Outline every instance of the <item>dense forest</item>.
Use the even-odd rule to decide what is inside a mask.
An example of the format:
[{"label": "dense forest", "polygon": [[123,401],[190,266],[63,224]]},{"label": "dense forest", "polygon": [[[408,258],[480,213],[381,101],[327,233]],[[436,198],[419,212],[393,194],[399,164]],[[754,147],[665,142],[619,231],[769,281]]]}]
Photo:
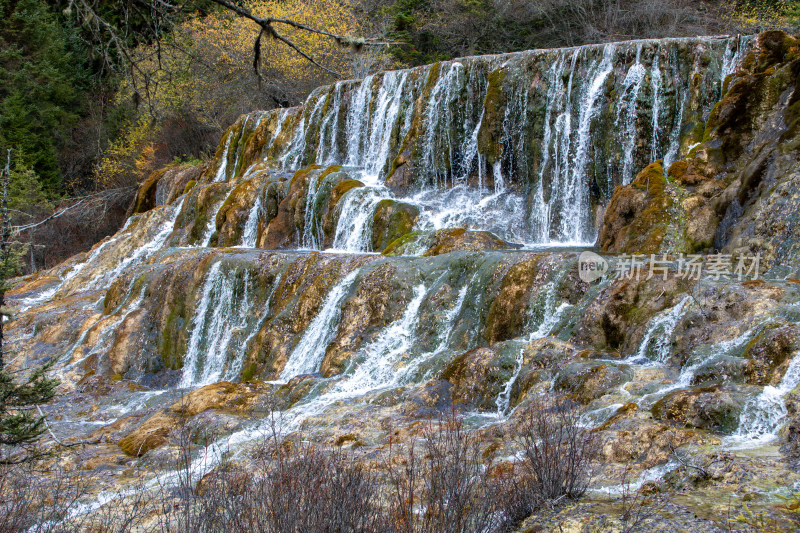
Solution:
[{"label": "dense forest", "polygon": [[[43,269],[113,233],[122,223],[137,186],[150,173],[166,164],[209,159],[220,133],[244,112],[299,104],[316,87],[340,79],[359,78],[375,71],[423,64],[468,55],[656,37],[754,33],[769,28],[790,29],[798,25],[799,3],[785,0],[693,1],[681,0],[287,0],[256,0],[239,3],[257,16],[284,18],[339,36],[371,37],[387,44],[380,47],[361,47],[357,38],[345,42],[292,27],[286,35],[316,61],[316,65],[279,40],[259,38],[259,26],[223,5],[209,1],[183,2],[167,14],[160,14],[145,0],[119,2],[62,0],[0,0],[0,146],[13,152],[10,204],[14,226],[24,228],[18,238],[28,244],[27,270]],[[259,68],[254,70],[254,49],[258,49]]]}]

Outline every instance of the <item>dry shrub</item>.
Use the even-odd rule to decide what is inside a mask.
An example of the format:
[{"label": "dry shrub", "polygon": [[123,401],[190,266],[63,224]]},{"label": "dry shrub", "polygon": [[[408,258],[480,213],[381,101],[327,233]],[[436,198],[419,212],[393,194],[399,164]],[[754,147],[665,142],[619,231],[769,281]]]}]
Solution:
[{"label": "dry shrub", "polygon": [[80,476],[68,473],[58,468],[44,468],[40,463],[28,462],[19,464],[0,464],[0,533],[15,533],[25,531],[33,533],[50,533],[72,531],[78,528],[71,518],[71,513],[76,507],[79,498],[87,493],[87,485]]},{"label": "dry shrub", "polygon": [[416,442],[411,442],[406,456],[399,467],[389,467],[390,492],[389,515],[393,530],[400,532],[431,532],[456,533],[476,531],[497,531],[503,521],[500,496],[502,487],[489,475],[491,465],[483,462],[479,439],[465,428],[461,419],[453,410],[448,410],[434,422],[430,422],[425,429],[419,453]]},{"label": "dry shrub", "polygon": [[592,463],[597,456],[599,443],[595,435],[581,424],[581,412],[577,404],[568,399],[547,395],[536,400],[522,412],[520,426],[513,437],[522,449],[523,458],[520,465],[524,472],[523,479],[526,485],[520,487],[531,500],[557,501],[564,498],[578,498],[584,494],[591,479]]},{"label": "dry shrub", "polygon": [[[79,531],[122,533],[127,531],[297,533],[305,532],[400,533],[496,533],[512,531],[539,507],[582,495],[587,488],[597,447],[594,437],[579,424],[579,410],[567,400],[546,397],[526,407],[510,436],[521,450],[519,462],[495,464],[482,453],[481,433],[467,429],[461,417],[452,409],[427,423],[421,437],[400,454],[391,452],[382,462],[353,450],[326,447],[282,438],[275,426],[258,452],[246,464],[234,462],[208,445],[183,422],[174,434],[177,459],[155,490],[144,484],[129,488],[92,513],[79,512],[78,498],[87,494],[80,479],[48,472],[46,477],[30,470],[0,470],[0,533],[22,531]],[[212,455],[224,457],[213,469],[197,468],[199,460]]]},{"label": "dry shrub", "polygon": [[384,530],[381,524],[382,517],[377,504],[377,480],[374,472],[353,453],[337,449],[323,449],[305,444],[292,452],[281,446],[277,447],[275,457],[253,469],[227,465],[204,485],[201,498],[204,519],[203,531],[232,531],[239,530],[268,533],[289,532],[367,532]]}]

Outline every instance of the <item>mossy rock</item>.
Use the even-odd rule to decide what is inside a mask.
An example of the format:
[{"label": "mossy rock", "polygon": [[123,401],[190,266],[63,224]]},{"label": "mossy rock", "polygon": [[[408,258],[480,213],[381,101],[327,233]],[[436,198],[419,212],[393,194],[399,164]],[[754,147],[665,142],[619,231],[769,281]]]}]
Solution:
[{"label": "mossy rock", "polygon": [[373,237],[372,242],[373,250],[384,250],[389,244],[402,236],[411,232],[419,215],[419,208],[410,204],[389,199],[380,200],[375,209],[373,217]]},{"label": "mossy rock", "polygon": [[454,402],[470,404],[481,410],[497,411],[497,399],[515,370],[516,362],[512,354],[504,354],[493,349],[484,347],[474,349],[464,353],[457,357],[445,368],[440,377],[453,385],[450,393]]},{"label": "mossy rock", "polygon": [[500,159],[502,150],[502,130],[504,114],[503,101],[504,97],[503,90],[503,82],[506,76],[505,69],[496,69],[488,75],[488,85],[484,102],[483,116],[478,136],[478,151],[485,156],[491,165]]},{"label": "mossy rock", "polygon": [[634,375],[626,365],[616,365],[603,362],[589,361],[569,364],[560,371],[555,379],[554,386],[555,390],[569,394],[572,399],[584,405],[607,394],[624,383],[630,381]]},{"label": "mossy rock", "polygon": [[747,400],[747,396],[742,390],[715,385],[673,391],[657,402],[652,408],[652,414],[656,419],[673,421],[688,426],[726,434],[731,434],[737,429],[741,412]]},{"label": "mossy rock", "polygon": [[642,171],[630,185],[617,188],[605,211],[599,241],[602,251],[613,252],[651,254],[660,252],[662,243],[671,222],[670,211],[672,200],[665,194],[667,183],[660,162],[655,162]]},{"label": "mossy rock", "polygon": [[499,293],[492,303],[486,321],[485,338],[489,344],[513,338],[519,335],[527,320],[529,303],[533,292],[542,278],[542,257],[535,257],[515,264],[509,269],[502,280]]},{"label": "mossy rock", "polygon": [[132,215],[146,212],[156,206],[156,195],[158,183],[170,167],[166,167],[151,173],[140,186],[138,190],[131,209],[129,215]]},{"label": "mossy rock", "polygon": [[383,251],[383,255],[411,255],[436,256],[459,251],[481,251],[497,249],[515,249],[521,247],[503,240],[491,233],[486,231],[467,230],[463,228],[446,228],[433,231],[412,231],[391,242]]},{"label": "mossy rock", "polygon": [[794,325],[785,325],[767,328],[749,342],[743,354],[746,364],[744,371],[746,383],[756,385],[768,385],[777,386],[786,370],[787,366],[800,350],[800,326]]},{"label": "mossy rock", "polygon": [[432,237],[432,241],[429,248],[424,254],[426,256],[435,256],[458,251],[483,251],[487,250],[517,248],[518,246],[507,242],[487,231],[479,231],[467,230],[463,228],[447,228],[435,232]]}]

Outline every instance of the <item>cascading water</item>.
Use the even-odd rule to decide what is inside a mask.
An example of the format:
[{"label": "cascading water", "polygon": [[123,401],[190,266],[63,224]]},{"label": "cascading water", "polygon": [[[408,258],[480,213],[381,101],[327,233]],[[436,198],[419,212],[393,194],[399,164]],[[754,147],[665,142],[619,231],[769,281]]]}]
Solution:
[{"label": "cascading water", "polygon": [[[636,49],[636,59],[634,65],[630,67],[622,84],[622,94],[618,108],[615,126],[623,132],[622,146],[623,154],[622,184],[626,185],[630,183],[633,177],[633,168],[634,148],[637,137],[637,102],[646,76],[647,70],[641,62],[642,44],[638,43]],[[658,64],[657,56],[653,63],[656,69]],[[653,135],[653,143],[657,143],[657,137]],[[654,115],[657,110],[654,104]]]},{"label": "cascading water", "polygon": [[762,392],[747,402],[741,413],[736,434],[729,440],[740,446],[744,445],[751,446],[762,443],[767,443],[777,438],[778,432],[788,419],[789,412],[786,406],[786,396],[800,385],[800,353],[794,353],[792,358],[778,386],[766,385]]},{"label": "cascading water", "polygon": [[[565,311],[573,306],[566,301],[556,305],[559,282],[564,278],[563,273],[550,283],[537,295],[537,300],[532,307],[533,311],[529,320],[528,327],[531,331],[524,341],[528,343],[548,336],[557,325],[565,313]],[[498,417],[502,417],[508,414],[512,389],[518,378],[523,366],[524,347],[519,350],[516,358],[514,371],[496,401]]]},{"label": "cascading water", "polygon": [[255,203],[249,214],[242,233],[241,243],[240,247],[253,248],[257,247],[258,229],[259,221],[263,211],[262,194],[260,191],[257,195]]},{"label": "cascading water", "polygon": [[[612,43],[604,47],[603,56],[597,67],[590,70],[589,82],[583,90],[583,98],[578,103],[579,111],[575,145],[569,172],[564,175],[569,177],[563,182],[557,181],[555,198],[559,203],[560,223],[556,240],[564,242],[581,242],[594,241],[593,230],[587,230],[588,185],[584,175],[588,161],[588,151],[590,142],[591,122],[595,115],[595,108],[599,93],[606,79],[613,69],[613,59],[616,48]],[[592,237],[590,237],[587,231],[591,231]]]},{"label": "cascading water", "polygon": [[[289,171],[315,164],[349,166],[371,192],[349,193],[338,224],[335,250],[372,251],[362,237],[368,233],[377,197],[393,199],[421,206],[417,230],[442,228],[437,220],[469,229],[492,231],[505,240],[523,244],[569,243],[590,245],[597,235],[595,207],[608,201],[616,185],[629,183],[638,171],[657,157],[664,157],[666,166],[682,155],[683,130],[695,114],[705,115],[718,98],[725,75],[733,70],[753,43],[746,38],[696,38],[622,43],[469,58],[401,71],[390,71],[317,89],[296,112],[280,111],[272,139],[291,127],[290,141],[260,150]],[[238,167],[247,121],[238,132],[227,134],[215,180],[232,173],[230,164]],[[319,250],[323,245],[312,213],[305,212],[306,228],[297,246]],[[385,184],[403,164],[414,177],[402,192]],[[316,188],[309,184],[305,206],[313,211]],[[693,96],[689,86],[701,84],[704,90]],[[462,190],[454,203],[451,190]],[[214,232],[209,227],[203,242]]]},{"label": "cascading water", "polygon": [[342,279],[332,288],[320,309],[291,353],[281,374],[280,379],[286,381],[298,375],[317,372],[324,358],[326,349],[335,334],[341,312],[341,306],[348,292],[359,274],[359,269],[355,269]]},{"label": "cascading water", "polygon": [[223,271],[223,262],[216,262],[208,271],[199,302],[194,317],[180,384],[182,388],[212,383],[219,380],[225,369],[229,352],[238,351],[234,346],[247,328],[249,312],[251,305],[248,287],[250,279],[246,270],[239,278],[235,270]]},{"label": "cascading water", "polygon": [[372,222],[374,210],[380,201],[390,197],[388,191],[378,188],[363,187],[351,190],[344,196],[341,202],[337,226],[332,248],[341,251],[370,251],[372,247]]},{"label": "cascading water", "polygon": [[320,225],[317,220],[315,206],[320,184],[318,175],[313,175],[309,181],[306,195],[304,213],[304,228],[301,245],[305,249],[320,249],[322,238],[320,229]]},{"label": "cascading water", "polygon": [[670,309],[664,311],[652,319],[635,355],[629,358],[629,361],[639,363],[649,360],[659,363],[664,363],[670,355],[670,345],[675,328],[685,313],[690,307],[691,296],[686,296]]}]

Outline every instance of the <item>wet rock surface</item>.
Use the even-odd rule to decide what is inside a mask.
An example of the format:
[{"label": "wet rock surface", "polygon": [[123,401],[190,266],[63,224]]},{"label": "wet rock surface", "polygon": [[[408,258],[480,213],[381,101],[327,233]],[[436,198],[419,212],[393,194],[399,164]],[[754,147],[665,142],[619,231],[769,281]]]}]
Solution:
[{"label": "wet rock surface", "polygon": [[[787,421],[798,413],[800,303],[795,236],[797,40],[782,34],[764,34],[755,42],[718,39],[634,43],[465,59],[318,89],[302,107],[243,116],[227,131],[208,167],[166,169],[144,182],[126,227],[88,252],[47,271],[20,280],[8,295],[19,310],[6,327],[16,369],[55,360],[52,372],[62,380],[59,397],[47,409],[53,431],[69,442],[88,441],[59,459],[97,477],[97,491],[115,489],[173,468],[188,437],[191,454],[213,470],[228,452],[246,465],[276,414],[290,441],[361,449],[376,464],[391,446],[408,447],[423,435],[426,422],[453,407],[480,438],[482,458],[507,464],[521,451],[508,435],[520,426],[523,411],[550,393],[580,405],[582,422],[601,443],[590,495],[529,517],[520,531],[623,529],[620,494],[626,478],[643,488],[644,527],[658,531],[718,531],[728,526],[723,499],[740,508],[747,501],[764,512],[799,479],[774,447],[799,433]],[[614,264],[621,254],[690,254],[718,249],[731,255],[762,253],[762,279],[679,277],[672,263],[665,279],[647,275],[580,280],[579,257],[597,227],[604,258]],[[664,105],[665,118],[680,106],[674,94],[687,94],[676,140],[640,137],[638,124],[636,91],[654,96],[657,66],[670,67],[669,92],[649,105]],[[575,97],[576,120],[590,136],[558,130],[555,117]],[[382,130],[350,117],[361,101],[367,110],[386,109]],[[724,96],[705,119],[708,95],[719,94],[728,68]],[[534,145],[542,160],[522,160]]]}]

